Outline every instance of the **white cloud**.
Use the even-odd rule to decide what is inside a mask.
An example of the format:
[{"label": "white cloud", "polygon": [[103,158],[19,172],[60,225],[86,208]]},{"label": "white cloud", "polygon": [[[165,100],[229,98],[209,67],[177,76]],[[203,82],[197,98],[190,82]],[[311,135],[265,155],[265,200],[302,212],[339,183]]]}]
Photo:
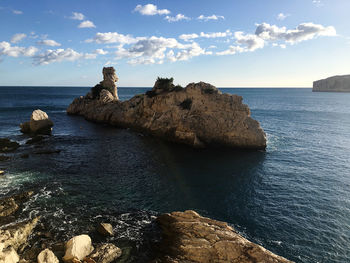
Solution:
[{"label": "white cloud", "polygon": [[288,30],[284,27],[279,28],[279,27],[265,23],[257,25],[255,34],[261,38],[265,40],[282,40],[292,44],[307,40],[309,40],[319,36],[336,36],[336,29],[332,26],[325,27],[321,25],[312,23],[303,23],[299,25],[294,29]]},{"label": "white cloud", "polygon": [[95,54],[101,55],[105,55],[108,54],[108,51],[106,51],[102,49],[96,49],[95,52]]},{"label": "white cloud", "polygon": [[96,54],[84,53],[80,53],[70,48],[66,48],[68,49],[47,50],[43,53],[37,55],[33,57],[34,59],[34,64],[37,65],[45,65],[56,62],[69,61],[75,61],[79,59],[92,59],[96,58]]},{"label": "white cloud", "polygon": [[72,12],[72,16],[69,18],[75,20],[79,20],[81,21],[85,19],[85,15],[81,13],[77,12]]},{"label": "white cloud", "polygon": [[10,41],[12,42],[10,43],[17,43],[24,39],[24,37],[25,39],[27,35],[23,33],[18,33],[14,35],[13,35]]},{"label": "white cloud", "polygon": [[207,48],[210,49],[216,49],[218,47],[214,45],[211,45]]},{"label": "white cloud", "polygon": [[288,14],[280,13],[277,15],[277,19],[283,21],[284,20],[289,16],[291,15]]},{"label": "white cloud", "polygon": [[38,50],[37,48],[32,46],[28,47],[25,47],[11,46],[11,44],[5,41],[1,42],[0,43],[0,56],[5,55],[5,56],[16,57],[25,56],[29,57],[34,55]]},{"label": "white cloud", "polygon": [[96,27],[92,21],[87,20],[82,22],[78,25],[78,28],[96,28]]},{"label": "white cloud", "polygon": [[312,3],[319,7],[323,5],[322,1],[320,0],[312,0]]},{"label": "white cloud", "polygon": [[245,34],[242,32],[235,32],[234,36],[238,45],[243,45],[247,51],[254,51],[257,49],[263,48],[264,46],[265,41],[263,39],[256,35],[252,34]]},{"label": "white cloud", "polygon": [[214,20],[225,19],[224,16],[218,15],[212,14],[214,15],[208,16],[200,15],[200,16],[196,18],[199,20],[205,21]]},{"label": "white cloud", "polygon": [[54,40],[46,39],[45,39],[37,42],[35,42],[39,45],[43,45],[52,46],[60,46],[62,45]]},{"label": "white cloud", "polygon": [[220,38],[227,37],[232,35],[232,32],[229,30],[224,31],[226,32],[215,32],[207,33],[201,32],[199,35],[194,33],[192,34],[183,34],[179,36],[179,38],[185,41],[189,41],[198,38]]},{"label": "white cloud", "polygon": [[171,38],[157,37],[154,36],[150,37],[139,37],[137,42],[133,44],[128,48],[126,48],[122,45],[120,45],[115,53],[117,59],[124,59],[122,58],[131,59],[127,62],[134,65],[137,64],[162,64],[166,58],[171,61],[187,60],[195,56],[198,56],[204,54],[211,54],[211,52],[207,52],[203,49],[196,43],[186,44],[182,44],[178,42],[175,38]]},{"label": "white cloud", "polygon": [[118,43],[124,44],[128,44],[135,43],[137,40],[130,35],[126,35],[120,34],[116,32],[109,32],[103,33],[97,32],[94,38],[85,40],[85,42],[89,43],[94,42],[101,44]]},{"label": "white cloud", "polygon": [[186,15],[180,14],[178,14],[174,17],[168,16],[167,15],[164,19],[168,21],[169,22],[175,22],[183,20],[187,20],[186,21],[190,20],[190,18],[185,16]]},{"label": "white cloud", "polygon": [[23,11],[17,10],[13,10],[12,12],[14,13],[12,14],[19,15],[23,14]]},{"label": "white cloud", "polygon": [[136,12],[138,12],[142,15],[147,15],[151,16],[156,15],[166,15],[170,14],[170,11],[166,9],[158,9],[156,5],[151,4],[150,4],[143,5],[137,5],[134,10]]},{"label": "white cloud", "polygon": [[219,52],[218,52],[215,54],[220,56],[223,55],[233,55],[237,53],[241,53],[245,51],[244,48],[243,48],[239,46],[228,46],[230,47],[226,50]]},{"label": "white cloud", "polygon": [[199,36],[199,35],[194,33],[192,34],[183,34],[179,36],[179,38],[185,41],[187,41],[198,38]]}]

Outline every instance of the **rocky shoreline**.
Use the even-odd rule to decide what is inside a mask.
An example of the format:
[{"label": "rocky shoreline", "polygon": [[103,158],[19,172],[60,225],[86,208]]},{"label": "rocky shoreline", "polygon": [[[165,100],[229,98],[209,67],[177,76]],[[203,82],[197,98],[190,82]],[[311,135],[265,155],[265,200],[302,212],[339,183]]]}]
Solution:
[{"label": "rocky shoreline", "polygon": [[315,92],[350,92],[350,75],[345,75],[341,76],[335,76],[313,82],[313,87],[312,91]]},{"label": "rocky shoreline", "polygon": [[[75,235],[68,240],[51,240],[50,230],[44,224],[39,217],[29,218],[25,220],[18,220],[16,216],[26,202],[33,196],[33,192],[25,192],[20,194],[0,199],[0,263],[57,263],[61,262],[70,263],[100,263],[123,262],[118,260],[123,255],[123,251],[114,244],[106,241],[106,237],[114,235],[114,226],[107,223],[98,224],[95,231],[102,237],[97,240],[92,240],[88,234]],[[291,262],[282,257],[276,255],[260,246],[249,241],[240,235],[226,223],[202,217],[194,211],[187,211],[183,212],[176,212],[159,215],[153,222],[161,229],[161,239],[153,244],[152,248],[154,257],[149,261],[154,263],[163,262],[186,262],[190,263],[201,262],[265,262],[284,263]],[[33,240],[41,240],[34,244]]]},{"label": "rocky shoreline", "polygon": [[[207,83],[201,82],[188,84],[185,88],[173,85],[173,79],[158,78],[152,90],[136,96],[126,101],[120,101],[117,96],[117,90],[114,83],[117,79],[114,68],[103,68],[104,81],[97,85],[86,95],[75,99],[66,110],[69,115],[79,115],[88,120],[100,123],[106,123],[117,127],[134,129],[166,140],[188,145],[199,148],[212,147],[222,147],[252,149],[266,149],[266,136],[258,121],[253,119],[248,106],[242,103],[242,96],[224,94],[215,87]],[[106,82],[109,86],[103,86]],[[109,79],[108,83],[105,78]]]}]

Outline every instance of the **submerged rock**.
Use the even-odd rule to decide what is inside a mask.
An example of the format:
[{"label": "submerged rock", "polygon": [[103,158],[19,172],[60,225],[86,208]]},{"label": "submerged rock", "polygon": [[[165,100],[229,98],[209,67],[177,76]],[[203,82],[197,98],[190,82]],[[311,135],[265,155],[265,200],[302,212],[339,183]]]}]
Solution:
[{"label": "submerged rock", "polygon": [[15,151],[16,149],[20,147],[19,143],[18,143],[7,138],[0,138],[0,153],[6,153]]},{"label": "submerged rock", "polygon": [[69,263],[75,258],[79,260],[82,260],[91,253],[94,249],[92,245],[91,238],[87,235],[80,235],[72,238],[67,242],[65,246],[66,250],[65,251],[65,255],[62,259],[66,262]]},{"label": "submerged rock", "polygon": [[41,252],[40,253],[37,258],[37,262],[40,263],[59,263],[59,261],[58,259],[52,251],[48,249],[46,249]]},{"label": "submerged rock", "polygon": [[109,263],[114,261],[121,256],[122,252],[122,250],[113,244],[109,243],[108,243],[98,246],[96,249],[92,254],[88,256],[86,261],[89,262],[89,259],[92,259],[94,262],[99,263]]},{"label": "submerged rock", "polygon": [[97,228],[97,230],[101,235],[108,236],[112,236],[114,235],[113,230],[113,228],[111,224],[107,223],[100,223]]},{"label": "submerged rock", "polygon": [[350,92],[350,75],[345,75],[341,76],[335,76],[320,80],[313,82],[313,91],[316,92]]},{"label": "submerged rock", "polygon": [[276,255],[262,247],[249,241],[237,233],[226,223],[203,217],[193,211],[187,211],[183,212],[174,212],[170,214],[164,214],[158,217],[157,221],[163,232],[162,241],[159,248],[159,255],[154,262],[184,262],[193,263],[198,262],[202,263],[219,262],[229,262],[252,263],[258,262],[273,263],[287,263],[291,262],[284,258]]},{"label": "submerged rock", "polygon": [[39,134],[51,134],[52,128],[54,124],[53,123],[45,112],[38,109],[34,111],[33,111],[29,122],[21,123],[20,125],[21,131],[22,133]]},{"label": "submerged rock", "polygon": [[127,101],[114,100],[108,103],[103,103],[97,99],[92,99],[88,96],[76,98],[67,109],[68,114],[80,115],[91,121],[105,123],[124,128],[130,128],[172,141],[189,145],[195,147],[222,147],[261,149],[266,149],[266,136],[258,121],[251,118],[248,106],[242,103],[242,97],[237,95],[222,94],[216,87],[204,82],[192,83],[183,88],[173,85],[172,79],[157,79],[153,89],[145,94],[137,95]]}]

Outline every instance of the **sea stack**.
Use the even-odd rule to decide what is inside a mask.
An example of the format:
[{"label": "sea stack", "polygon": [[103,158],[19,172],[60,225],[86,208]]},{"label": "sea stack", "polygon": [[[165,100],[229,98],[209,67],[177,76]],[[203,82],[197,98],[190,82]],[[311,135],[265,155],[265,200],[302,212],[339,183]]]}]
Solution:
[{"label": "sea stack", "polygon": [[32,112],[30,121],[26,122],[20,124],[20,129],[22,133],[37,134],[51,134],[52,128],[54,124],[53,123],[48,116],[47,113],[39,109],[37,109]]},{"label": "sea stack", "polygon": [[[94,87],[87,95],[75,99],[67,109],[68,114],[80,115],[91,121],[110,124],[118,127],[129,128],[171,141],[185,144],[195,147],[222,147],[256,149],[266,149],[266,136],[258,121],[251,118],[249,107],[242,103],[243,97],[236,95],[224,94],[215,87],[210,84],[202,82],[188,84],[185,88],[173,85],[173,79],[158,78],[152,90],[148,91],[144,94],[137,95],[126,101],[122,101],[115,99],[106,100],[101,91],[105,90],[104,81]],[[108,68],[108,72],[116,73],[114,69]]]},{"label": "sea stack", "polygon": [[313,92],[350,92],[350,75],[345,75],[341,76],[335,76],[320,80],[314,82],[313,85]]}]

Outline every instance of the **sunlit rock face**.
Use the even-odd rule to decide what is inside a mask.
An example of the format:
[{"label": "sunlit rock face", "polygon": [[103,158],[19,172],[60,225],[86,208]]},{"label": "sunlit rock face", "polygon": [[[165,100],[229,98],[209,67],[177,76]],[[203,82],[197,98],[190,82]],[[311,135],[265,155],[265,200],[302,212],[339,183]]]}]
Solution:
[{"label": "sunlit rock face", "polygon": [[292,263],[292,262],[271,252],[260,246],[247,240],[236,232],[227,223],[218,221],[208,218],[202,217],[194,211],[188,211],[182,212],[173,212],[169,214],[164,214],[158,217],[157,221],[162,231],[162,240],[159,245],[157,259],[153,262],[187,262],[191,263],[230,262],[251,263],[255,262],[276,263]]},{"label": "sunlit rock face", "polygon": [[118,80],[118,78],[113,67],[104,67],[102,72],[103,74],[103,81],[100,82],[101,85],[105,88],[109,90],[116,99],[118,99],[117,88],[116,83]]},{"label": "sunlit rock face", "polygon": [[172,84],[173,79],[157,79],[153,89],[145,94],[137,95],[127,101],[114,100],[109,102],[103,102],[88,95],[74,100],[67,110],[68,114],[80,115],[91,121],[106,123],[119,127],[130,128],[175,142],[189,145],[195,147],[222,147],[260,149],[266,149],[266,136],[258,121],[251,118],[248,106],[242,103],[242,96],[224,94],[215,87],[207,83],[202,82],[189,84],[184,88]]},{"label": "sunlit rock face", "polygon": [[315,81],[313,84],[313,91],[316,92],[350,92],[350,75],[344,75],[342,76],[334,76],[326,79]]}]

